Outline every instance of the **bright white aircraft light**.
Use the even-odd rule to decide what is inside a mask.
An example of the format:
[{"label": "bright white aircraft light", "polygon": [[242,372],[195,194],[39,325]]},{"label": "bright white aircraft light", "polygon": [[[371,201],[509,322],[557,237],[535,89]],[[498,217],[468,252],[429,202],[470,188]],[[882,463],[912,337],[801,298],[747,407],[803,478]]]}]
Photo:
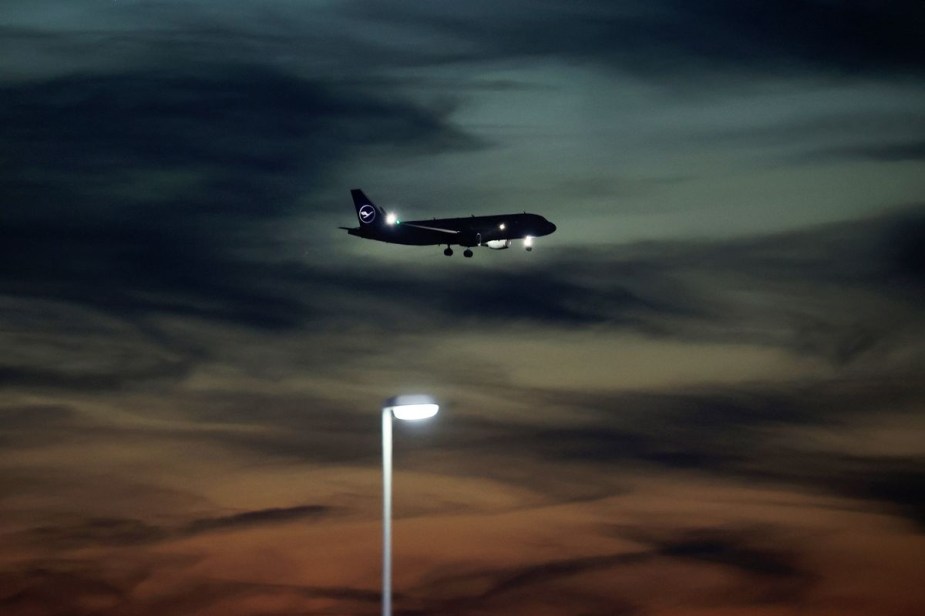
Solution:
[{"label": "bright white aircraft light", "polygon": [[390,225],[394,225],[398,222],[397,215],[394,213],[388,213],[386,217],[386,223]]},{"label": "bright white aircraft light", "polygon": [[529,248],[533,246],[533,239],[535,239],[531,236],[526,236],[524,239],[524,246]]},{"label": "bright white aircraft light", "polygon": [[499,226],[500,231],[501,230],[505,230],[506,229],[506,225],[505,223],[501,223]]}]

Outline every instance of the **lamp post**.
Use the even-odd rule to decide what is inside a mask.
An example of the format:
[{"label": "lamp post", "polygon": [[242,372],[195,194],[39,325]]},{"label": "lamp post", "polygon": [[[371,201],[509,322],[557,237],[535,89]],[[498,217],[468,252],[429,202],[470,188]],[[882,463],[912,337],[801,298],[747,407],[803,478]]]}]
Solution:
[{"label": "lamp post", "polygon": [[382,409],[382,443],[383,465],[383,542],[382,585],[382,616],[391,616],[391,489],[392,467],[392,417],[404,420],[420,420],[434,416],[440,409],[435,399],[427,395],[401,395],[385,400]]}]

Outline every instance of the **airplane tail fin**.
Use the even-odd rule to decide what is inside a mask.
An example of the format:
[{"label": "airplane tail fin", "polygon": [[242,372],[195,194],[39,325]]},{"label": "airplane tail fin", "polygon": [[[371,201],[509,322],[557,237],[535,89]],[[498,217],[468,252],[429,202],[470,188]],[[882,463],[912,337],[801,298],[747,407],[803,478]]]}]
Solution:
[{"label": "airplane tail fin", "polygon": [[359,189],[352,189],[351,194],[356,210],[358,220],[359,220],[361,227],[372,226],[377,226],[384,223],[386,215],[385,211],[381,207],[377,206]]}]

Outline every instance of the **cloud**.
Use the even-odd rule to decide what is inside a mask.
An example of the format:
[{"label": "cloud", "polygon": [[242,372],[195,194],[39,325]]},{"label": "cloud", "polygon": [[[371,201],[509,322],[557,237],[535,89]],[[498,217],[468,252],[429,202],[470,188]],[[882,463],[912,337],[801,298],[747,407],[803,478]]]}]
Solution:
[{"label": "cloud", "polygon": [[500,569],[472,570],[445,572],[426,578],[419,587],[411,589],[401,597],[400,603],[406,607],[406,613],[464,614],[486,610],[525,614],[537,609],[553,606],[566,610],[579,605],[588,614],[641,614],[641,608],[629,599],[620,597],[618,592],[605,592],[591,584],[581,584],[581,576],[625,570],[651,559],[651,553],[623,552],[588,557],[566,558]]},{"label": "cloud", "polygon": [[[139,383],[174,382],[184,379],[200,364],[214,360],[218,346],[233,353],[233,342],[187,326],[176,334],[153,319],[172,315],[192,322],[211,319],[256,330],[295,332],[310,338],[324,335],[316,328],[355,329],[364,322],[376,329],[368,348],[386,350],[400,337],[487,328],[551,326],[567,330],[591,326],[689,342],[734,342],[776,348],[846,366],[872,360],[914,343],[922,294],[921,215],[915,207],[907,212],[795,232],[723,242],[665,242],[606,248],[579,248],[547,255],[538,263],[482,268],[474,275],[448,280],[458,263],[416,268],[346,261],[329,264],[243,260],[223,240],[181,248],[181,254],[139,231],[138,239],[151,253],[138,248],[138,262],[120,260],[118,246],[78,239],[57,241],[61,270],[38,263],[20,272],[9,269],[3,284],[18,293],[7,314],[20,332],[52,328],[59,332],[53,349],[32,343],[28,353],[11,354],[0,368],[0,381],[8,387],[115,389]],[[313,352],[290,358],[320,370],[329,369],[338,346],[328,347],[326,359]],[[22,334],[7,333],[10,348],[18,348]],[[368,306],[375,303],[378,320],[370,323]],[[89,258],[91,271],[76,271]],[[409,312],[406,298],[413,297],[415,310]],[[5,247],[25,244],[18,236]],[[116,271],[114,280],[101,274]]]},{"label": "cloud", "polygon": [[696,560],[701,562],[716,563],[732,567],[747,574],[780,578],[791,577],[803,577],[803,572],[794,562],[794,555],[785,552],[758,548],[747,545],[747,538],[739,534],[713,529],[705,529],[692,531],[659,544],[657,549],[659,554],[667,557]]},{"label": "cloud", "polygon": [[[278,614],[280,605],[310,613],[333,602],[352,613],[363,612],[378,605],[380,593],[352,587],[320,587],[280,584],[268,584],[208,578],[195,570],[198,558],[142,555],[132,560],[117,555],[106,563],[89,560],[65,559],[37,560],[15,571],[0,571],[0,605],[6,614],[21,616],[36,614],[62,615],[117,614],[129,613],[144,616],[168,613],[185,614],[207,609],[218,610],[225,614]],[[182,572],[182,579],[173,578],[171,572]],[[112,562],[117,562],[122,569],[115,569]]]},{"label": "cloud", "polygon": [[[23,423],[26,411],[12,409],[3,438],[12,445],[59,438],[69,430],[82,434],[181,439],[265,457],[326,463],[370,460],[377,447],[374,426],[356,410],[361,391],[353,398],[299,389],[306,374],[322,383],[367,374],[369,390],[380,380],[391,384],[390,369],[400,362],[404,380],[452,383],[487,396],[507,409],[563,409],[589,420],[585,425],[536,425],[459,415],[443,445],[475,460],[489,442],[498,451],[520,452],[529,458],[604,465],[627,463],[785,481],[896,504],[904,515],[920,517],[920,505],[902,485],[914,485],[915,476],[875,458],[865,459],[860,475],[872,483],[831,481],[854,471],[851,463],[830,452],[807,452],[768,439],[780,427],[832,426],[911,406],[923,395],[907,378],[919,354],[916,332],[921,323],[921,214],[914,210],[784,234],[722,242],[668,242],[556,252],[531,265],[480,268],[476,275],[447,279],[458,264],[413,268],[369,264],[266,265],[266,273],[295,304],[315,306],[312,315],[292,313],[293,323],[269,338],[263,326],[244,320],[244,328],[154,327],[140,333],[139,319],[87,331],[95,312],[73,320],[73,306],[47,312],[62,323],[57,345],[46,349],[12,339],[2,374],[10,390],[89,391],[157,385],[184,421],[169,428],[133,422],[116,426],[83,417],[59,417],[45,425]],[[547,341],[590,327],[604,337],[624,333],[685,345],[740,345],[777,350],[792,358],[816,358],[832,371],[769,381],[630,392],[618,390],[562,391],[522,384],[488,353],[462,362],[447,361],[454,353],[431,345],[435,334],[447,343],[475,332],[504,349],[508,341],[540,331]],[[546,480],[504,475],[504,468],[485,468],[472,462],[469,471],[530,483],[563,499],[601,493],[579,481],[572,490],[554,468]],[[275,383],[271,390],[251,391],[214,376],[209,386],[190,391],[174,387],[196,374],[228,374],[228,370],[255,383]],[[74,355],[58,366],[46,358],[61,358],[68,327],[74,330]],[[479,400],[449,389],[458,406],[478,408]],[[88,370],[88,358],[115,357]],[[122,358],[148,358],[136,367]],[[415,297],[415,311],[409,312],[406,297]],[[28,347],[35,357],[17,355]],[[116,340],[124,352],[111,353]]]},{"label": "cloud", "polygon": [[178,526],[154,525],[138,519],[120,518],[90,518],[71,524],[46,525],[33,527],[18,533],[20,537],[31,543],[58,550],[68,550],[92,547],[120,547],[153,544],[215,532],[232,532],[308,520],[314,520],[330,515],[333,509],[323,505],[299,505],[297,506],[262,509],[221,516],[197,518]]},{"label": "cloud", "polygon": [[[637,305],[664,309],[640,311],[639,327],[653,333],[705,340],[735,340],[784,347],[799,353],[820,356],[842,365],[887,347],[903,344],[903,338],[920,322],[917,314],[923,291],[918,273],[921,215],[920,208],[896,215],[829,225],[812,229],[728,242],[656,243],[602,257],[613,263],[618,282],[632,296],[641,298]],[[559,270],[568,271],[583,255],[558,264]],[[644,272],[644,276],[620,276],[621,271]],[[606,288],[607,281],[602,279],[589,285]]]},{"label": "cloud", "polygon": [[[845,364],[891,343],[910,318],[904,305],[885,320],[862,314],[872,303],[867,293],[888,289],[874,279],[886,270],[886,249],[865,244],[885,229],[881,220],[866,230],[861,223],[741,242],[668,244],[612,249],[577,249],[528,266],[484,270],[447,288],[448,264],[411,272],[384,266],[311,263],[280,255],[280,241],[270,229],[304,215],[313,225],[333,207],[321,198],[306,208],[306,202],[326,190],[325,179],[362,152],[399,153],[454,152],[481,145],[453,123],[451,108],[413,102],[392,90],[322,77],[303,77],[257,64],[225,64],[212,60],[183,68],[172,64],[5,85],[1,120],[12,127],[0,140],[0,151],[15,152],[0,178],[9,207],[0,238],[0,289],[23,298],[41,298],[86,306],[155,330],[146,319],[168,316],[283,331],[362,318],[362,301],[379,302],[396,329],[515,323],[620,327],[654,335],[742,339],[770,345],[791,345]],[[576,9],[550,2],[538,9],[583,24],[674,19],[695,9],[668,4],[660,12],[592,3]],[[813,284],[832,280],[853,294],[859,273],[868,276],[859,307],[833,319],[831,312],[846,296],[835,293],[820,310]],[[29,366],[6,367],[6,383],[78,385],[70,373]],[[472,20],[488,7],[479,6],[437,16],[428,9],[397,7],[426,24]],[[762,7],[733,8],[719,2],[705,19],[728,25]],[[754,287],[769,301],[745,305],[716,289]],[[914,277],[916,237],[909,237],[894,266]],[[125,376],[138,382],[161,370],[181,379],[189,364],[165,364]],[[81,380],[88,388],[120,388],[119,375],[90,374]],[[810,3],[794,3],[794,13],[846,20]],[[358,3],[349,10],[374,21],[392,19],[381,10]],[[891,23],[906,8],[894,6],[877,19]],[[490,27],[505,29],[515,12],[502,14]],[[401,297],[417,297],[413,323]],[[818,241],[842,256],[837,262],[818,250]],[[847,13],[874,11],[859,5]],[[792,282],[779,284],[799,268]]]},{"label": "cloud", "polygon": [[55,424],[68,424],[74,417],[76,413],[71,407],[61,404],[36,404],[34,405],[10,406],[5,405],[0,408],[0,430],[5,431],[12,430],[12,431],[29,429],[36,427],[44,427]]},{"label": "cloud", "polygon": [[76,566],[72,563],[62,568],[52,569],[41,567],[13,572],[0,572],[4,590],[0,594],[0,605],[7,614],[89,614],[92,610],[102,608],[111,608],[122,603],[125,596],[124,590],[119,586],[89,571],[83,570],[83,565]]},{"label": "cloud", "polygon": [[139,520],[119,518],[94,518],[73,525],[41,526],[24,531],[22,535],[32,542],[47,548],[52,547],[58,550],[100,546],[126,546],[141,545],[163,541],[170,537],[170,532],[163,528],[151,525]]},{"label": "cloud", "polygon": [[486,601],[503,594],[522,590],[526,588],[541,588],[549,583],[559,579],[596,571],[607,570],[637,563],[648,557],[644,554],[632,553],[619,553],[597,556],[557,560],[522,568],[518,570],[505,572],[498,576],[494,584],[479,597],[478,601]]},{"label": "cloud", "polygon": [[905,141],[899,142],[857,146],[829,148],[810,155],[810,158],[818,159],[820,157],[824,159],[844,160],[865,159],[883,162],[912,162],[925,160],[925,141]]},{"label": "cloud", "polygon": [[[833,447],[822,447],[817,434],[834,434],[853,427],[866,435],[888,417],[915,435],[922,427],[912,420],[925,395],[922,387],[903,376],[885,377],[786,380],[779,383],[743,383],[724,386],[701,386],[645,391],[561,391],[525,388],[508,392],[532,408],[568,408],[568,417],[544,426],[495,416],[482,419],[454,417],[438,432],[436,448],[453,453],[454,473],[484,477],[530,489],[550,502],[603,498],[621,493],[626,477],[655,472],[685,472],[760,485],[788,485],[816,493],[866,501],[920,525],[923,517],[921,455],[896,448],[888,436],[876,450],[853,450],[851,438]],[[532,470],[524,473],[498,462],[498,450]]]},{"label": "cloud", "polygon": [[[525,613],[541,606],[580,605],[590,613],[636,614],[644,612],[648,599],[644,596],[653,572],[660,572],[658,586],[662,588],[668,571],[696,580],[712,569],[722,569],[719,585],[714,578],[685,600],[696,604],[708,605],[721,595],[723,602],[746,606],[799,601],[811,591],[817,580],[816,575],[803,567],[795,550],[779,542],[773,547],[764,547],[770,529],[731,529],[711,527],[692,529],[668,529],[655,536],[648,526],[641,534],[621,528],[621,536],[629,534],[640,547],[586,556],[543,560],[501,568],[442,572],[428,577],[408,593],[404,605],[416,603],[422,613],[462,614],[480,610],[500,610],[507,606],[516,613]],[[676,582],[671,584],[678,597],[685,597],[684,583]]]},{"label": "cloud", "polygon": [[95,391],[117,389],[129,382],[135,383],[149,381],[167,377],[185,376],[186,372],[183,365],[174,365],[166,369],[149,372],[138,372],[124,371],[120,373],[88,373],[76,374],[58,370],[31,368],[8,367],[0,368],[0,388],[9,387],[39,389],[57,389],[71,391]]},{"label": "cloud", "polygon": [[[908,0],[880,6],[858,0],[835,5],[811,0],[794,0],[771,7],[759,1],[735,2],[725,0],[695,4],[667,0],[656,3],[614,3],[599,1],[575,3],[555,2],[506,5],[502,10],[490,3],[469,3],[464,7],[381,6],[371,2],[355,2],[354,11],[362,18],[393,25],[412,23],[454,43],[461,56],[481,59],[517,56],[578,59],[607,65],[650,79],[694,79],[723,73],[745,79],[761,76],[817,74],[848,76],[890,73],[915,75],[925,63],[925,49],[913,25],[925,17],[919,4]],[[556,23],[556,37],[547,36],[547,26]]]},{"label": "cloud", "polygon": [[241,322],[258,327],[291,327],[311,312],[311,307],[270,289],[271,283],[291,278],[285,266],[271,267],[258,256],[277,241],[262,225],[286,218],[316,190],[321,177],[360,148],[409,153],[472,147],[473,141],[451,125],[442,112],[383,98],[358,88],[336,91],[330,83],[311,81],[257,66],[200,66],[84,76],[3,86],[1,94],[6,101],[0,120],[11,128],[0,140],[9,162],[0,173],[3,198],[8,205],[0,235],[0,286],[20,296],[62,299],[124,316],[167,314]]},{"label": "cloud", "polygon": [[[814,76],[847,79],[920,75],[925,53],[916,26],[925,16],[919,3],[909,0],[878,4],[857,0],[835,4],[814,0],[789,0],[771,7],[760,1],[717,0],[694,4],[671,0],[614,3],[601,0],[576,3],[554,0],[538,3],[519,0],[501,5],[483,0],[455,6],[355,1],[333,5],[300,5],[287,2],[239,3],[220,9],[207,2],[124,3],[117,8],[83,1],[69,12],[56,11],[45,3],[10,7],[4,30],[4,66],[6,74],[22,77],[101,70],[109,73],[140,66],[178,66],[192,58],[201,63],[262,63],[316,76],[341,75],[345,79],[396,85],[434,85],[416,69],[451,66],[456,68],[520,58],[543,63],[563,61],[613,69],[673,88],[702,89],[704,81],[720,79],[738,89],[755,79]],[[476,84],[483,80],[455,69],[454,88]],[[549,25],[555,24],[556,36],[549,36]]]},{"label": "cloud", "polygon": [[265,509],[240,513],[227,516],[197,519],[189,523],[183,530],[183,534],[197,534],[207,532],[230,530],[296,521],[300,520],[317,518],[331,513],[331,507],[319,505],[302,505],[293,507]]},{"label": "cloud", "polygon": [[[348,264],[304,281],[319,286],[338,308],[322,319],[327,322],[362,322],[366,315],[355,308],[374,301],[390,333],[514,325],[568,328],[594,327],[690,342],[733,343],[780,349],[805,357],[818,357],[834,365],[845,366],[888,355],[898,348],[915,346],[923,296],[921,206],[887,215],[772,235],[725,241],[671,241],[603,248],[574,248],[547,255],[538,263],[483,269],[476,275],[456,278],[451,288],[444,283],[451,270],[447,266],[409,269],[365,264],[359,271]],[[407,297],[414,297],[414,314],[407,311]]]},{"label": "cloud", "polygon": [[[768,608],[769,603],[826,605],[840,579],[831,554],[904,561],[868,537],[890,537],[911,554],[923,523],[920,431],[925,215],[906,169],[922,157],[917,81],[924,67],[920,3],[790,1],[770,8],[761,2],[527,2],[407,3],[71,2],[9,0],[0,10],[0,123],[0,323],[0,456],[5,556],[0,567],[2,613],[374,613],[379,597],[367,543],[376,536],[380,393],[408,387],[433,388],[444,403],[440,421],[418,428],[395,452],[410,458],[404,521],[440,529],[410,566],[398,596],[405,613],[616,613],[657,611],[665,580],[690,585],[691,610]],[[477,194],[486,208],[526,197],[560,225],[560,232],[529,257],[505,252],[465,261],[347,238],[333,227],[350,220],[349,186],[411,185],[436,215]],[[679,232],[707,193],[718,209],[742,217],[796,194],[812,220],[842,216],[856,205],[833,194],[827,213],[810,201],[845,176],[844,160],[862,169],[849,187],[883,171],[897,190],[856,195],[865,210],[905,199],[907,210],[770,235],[717,240],[729,228],[705,215],[699,227],[713,238],[620,244],[613,230],[659,221],[654,237]],[[481,550],[471,530],[497,529],[518,529]],[[644,533],[612,535],[623,515],[643,517]],[[455,560],[451,532],[463,532],[472,555]],[[870,542],[857,550],[839,544],[841,528]],[[808,545],[790,535],[819,528],[833,533]],[[655,497],[638,486],[662,477],[671,485]],[[607,244],[591,244],[583,227],[589,218]],[[308,496],[304,504],[285,502],[295,481]],[[787,504],[754,501],[770,485]],[[777,527],[735,526],[763,514]],[[795,173],[812,184],[777,191]],[[762,359],[739,371],[735,360],[753,353]],[[686,525],[661,530],[659,512]],[[771,206],[751,228],[783,211]],[[255,547],[268,565],[254,569]]]},{"label": "cloud", "polygon": [[913,456],[867,456],[844,454],[838,462],[838,470],[832,473],[832,483],[843,493],[857,497],[888,503],[892,506],[892,512],[905,517],[915,523],[920,531],[925,529],[925,472],[925,455]]},{"label": "cloud", "polygon": [[[269,339],[242,329],[186,327],[132,340],[119,327],[75,336],[74,348],[86,348],[90,339],[104,349],[116,339],[128,345],[124,356],[162,357],[151,366],[132,368],[117,360],[89,372],[81,353],[62,366],[60,378],[42,358],[61,355],[61,343],[27,362],[8,359],[6,387],[66,392],[75,388],[136,387],[158,382],[184,423],[170,427],[131,423],[117,426],[75,417],[23,425],[26,410],[12,410],[5,436],[7,443],[33,443],[41,430],[46,441],[76,429],[80,434],[181,439],[264,457],[329,463],[370,461],[377,448],[374,427],[357,409],[358,399],[300,389],[305,374],[322,382],[367,374],[369,389],[379,380],[391,382],[389,368],[400,362],[405,380],[452,383],[487,396],[506,409],[562,409],[588,420],[585,425],[532,425],[460,414],[440,442],[474,461],[490,442],[495,451],[519,452],[530,459],[606,465],[628,463],[783,481],[896,504],[904,515],[919,517],[921,506],[902,485],[914,485],[915,475],[875,458],[865,459],[862,472],[833,452],[809,452],[769,439],[782,427],[834,426],[913,406],[923,395],[907,378],[919,351],[915,331],[921,324],[920,214],[913,211],[785,234],[723,242],[668,242],[554,253],[534,265],[479,269],[476,275],[445,280],[455,264],[416,268],[344,265],[268,267],[268,276],[291,277],[298,285],[281,285],[297,303],[313,304],[311,297],[325,297],[317,312]],[[778,350],[793,358],[815,357],[834,371],[745,383],[711,384],[632,392],[618,390],[564,391],[521,384],[490,353],[462,362],[447,361],[454,353],[431,346],[433,335],[465,337],[475,331],[505,348],[508,341],[540,331],[547,341],[591,326],[604,337],[622,332],[684,344],[745,345]],[[504,480],[525,481],[564,499],[602,492],[550,468],[547,479],[531,479],[471,462],[462,467]],[[274,383],[272,390],[250,391],[220,378],[201,390],[177,390],[171,386],[197,372],[225,374],[229,370],[256,383]],[[480,400],[450,389],[457,406],[479,408]],[[852,472],[872,483],[832,481]],[[416,297],[414,312],[408,312],[406,297]],[[67,324],[69,309],[57,316]],[[377,320],[367,319],[374,304]]]}]

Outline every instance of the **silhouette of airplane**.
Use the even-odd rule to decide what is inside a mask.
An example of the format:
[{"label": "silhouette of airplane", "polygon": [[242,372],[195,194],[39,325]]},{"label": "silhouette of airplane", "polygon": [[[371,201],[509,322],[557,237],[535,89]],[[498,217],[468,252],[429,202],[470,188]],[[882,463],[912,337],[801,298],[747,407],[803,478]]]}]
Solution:
[{"label": "silhouette of airplane", "polygon": [[407,245],[446,245],[445,256],[453,256],[452,244],[465,247],[464,257],[473,257],[472,247],[483,246],[497,250],[510,248],[513,240],[522,240],[526,251],[532,251],[534,238],[548,235],[556,231],[556,226],[540,215],[527,213],[406,221],[399,220],[394,213],[386,213],[384,209],[376,205],[359,189],[352,189],[351,193],[360,226],[355,228],[339,227],[354,236],[389,243]]}]

